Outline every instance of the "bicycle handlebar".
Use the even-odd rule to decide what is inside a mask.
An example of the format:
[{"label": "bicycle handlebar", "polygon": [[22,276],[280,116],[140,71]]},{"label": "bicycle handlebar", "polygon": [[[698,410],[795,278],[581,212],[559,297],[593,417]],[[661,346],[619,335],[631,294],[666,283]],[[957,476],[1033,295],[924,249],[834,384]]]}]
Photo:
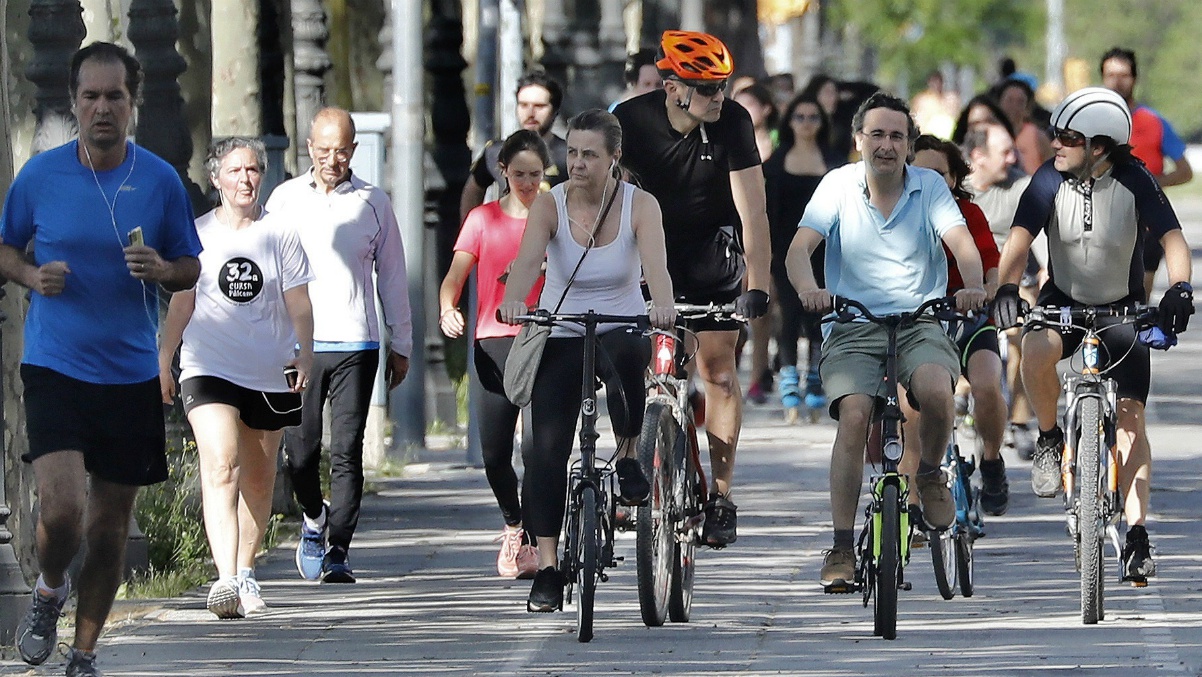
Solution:
[{"label": "bicycle handlebar", "polygon": [[1127,306],[1064,306],[1046,305],[1030,307],[1027,312],[1022,326],[1034,328],[1073,329],[1087,329],[1093,327],[1098,318],[1118,318],[1122,324],[1134,323],[1144,328],[1155,324],[1159,311],[1157,307],[1140,304],[1134,304]]},{"label": "bicycle handlebar", "polygon": [[822,318],[822,322],[836,322],[841,323],[850,322],[861,316],[873,324],[887,324],[895,322],[900,325],[911,323],[930,310],[935,310],[932,314],[937,320],[946,321],[969,319],[956,310],[956,302],[953,296],[942,297],[928,300],[923,303],[914,311],[880,316],[875,315],[860,302],[850,298],[837,296],[832,298],[834,314],[826,318]]},{"label": "bicycle handlebar", "polygon": [[725,320],[734,319],[735,312],[735,304],[731,303],[727,304],[698,304],[676,303],[674,307],[678,314],[677,325],[680,326],[683,320],[710,318],[718,320]]},{"label": "bicycle handlebar", "polygon": [[[646,328],[650,326],[648,315],[615,315],[595,313],[591,310],[585,313],[550,313],[541,309],[525,314],[517,315],[514,319],[516,323],[531,323],[549,326],[557,324],[574,323],[583,325],[613,323],[634,324],[641,328]],[[496,319],[501,320],[499,310]]]}]

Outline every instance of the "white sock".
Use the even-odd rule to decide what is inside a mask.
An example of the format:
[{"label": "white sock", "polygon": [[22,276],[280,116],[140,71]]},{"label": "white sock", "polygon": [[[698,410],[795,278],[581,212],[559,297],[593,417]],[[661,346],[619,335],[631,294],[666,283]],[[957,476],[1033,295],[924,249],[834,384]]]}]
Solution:
[{"label": "white sock", "polygon": [[306,526],[313,530],[324,530],[327,522],[327,510],[323,507],[322,513],[318,519],[313,519],[302,513],[303,518]]},{"label": "white sock", "polygon": [[64,577],[64,584],[58,588],[50,588],[42,575],[39,575],[36,584],[36,590],[46,596],[52,596],[58,600],[65,599],[69,593],[70,587],[70,583],[69,578]]}]

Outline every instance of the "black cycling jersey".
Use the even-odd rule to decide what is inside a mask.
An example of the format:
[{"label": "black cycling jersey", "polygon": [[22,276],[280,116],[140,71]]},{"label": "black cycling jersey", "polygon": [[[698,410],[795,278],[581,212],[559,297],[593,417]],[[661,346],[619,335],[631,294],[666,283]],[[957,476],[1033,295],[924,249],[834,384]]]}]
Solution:
[{"label": "black cycling jersey", "polygon": [[[473,164],[470,171],[472,176],[480,187],[486,189],[495,182],[501,182],[502,178],[498,162],[501,144],[494,141],[489,141],[480,156]],[[553,134],[543,140],[547,142],[552,164],[544,173],[545,190],[567,180],[568,176],[567,165],[567,141]]]},{"label": "black cycling jersey", "polygon": [[623,147],[622,164],[634,174],[641,187],[657,198],[662,211],[669,259],[678,244],[712,238],[720,228],[741,226],[731,192],[729,173],[761,164],[752,122],[747,110],[729,98],[724,100],[719,121],[704,124],[683,136],[672,128],[667,117],[665,91],[657,90],[620,103],[614,111],[623,129]]}]

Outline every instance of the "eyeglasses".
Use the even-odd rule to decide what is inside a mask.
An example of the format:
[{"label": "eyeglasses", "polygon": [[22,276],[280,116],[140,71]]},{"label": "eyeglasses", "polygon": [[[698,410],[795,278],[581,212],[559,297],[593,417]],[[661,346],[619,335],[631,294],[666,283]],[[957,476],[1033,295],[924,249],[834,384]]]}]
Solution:
[{"label": "eyeglasses", "polygon": [[333,155],[336,160],[340,162],[345,162],[350,158],[354,151],[354,147],[344,148],[332,148],[312,147],[311,149],[313,158],[317,160],[324,160]]},{"label": "eyeglasses", "polygon": [[1062,146],[1067,147],[1079,147],[1084,146],[1087,140],[1085,136],[1078,132],[1071,130],[1052,127],[1050,130],[1051,135],[1054,139],[1059,141]]},{"label": "eyeglasses", "polygon": [[725,91],[728,83],[724,80],[719,82],[711,84],[705,84],[691,85],[695,90],[699,94],[706,97],[714,97],[719,93]]},{"label": "eyeglasses", "polygon": [[822,121],[822,117],[820,113],[804,114],[797,113],[792,116],[793,121],[798,122],[806,122],[819,123]]}]

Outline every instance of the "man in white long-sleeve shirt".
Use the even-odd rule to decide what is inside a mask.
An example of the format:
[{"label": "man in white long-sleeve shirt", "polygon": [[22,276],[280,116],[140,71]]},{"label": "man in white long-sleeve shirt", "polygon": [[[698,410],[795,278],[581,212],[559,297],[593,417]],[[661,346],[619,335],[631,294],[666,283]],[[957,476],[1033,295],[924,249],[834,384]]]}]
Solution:
[{"label": "man in white long-sleeve shirt", "polygon": [[[295,561],[302,578],[330,583],[355,583],[347,554],[358,519],[363,490],[363,438],[383,335],[374,300],[378,291],[390,336],[385,374],[390,390],[405,378],[413,341],[404,252],[391,202],[383,191],[350,174],[350,161],[356,147],[354,125],[348,111],[325,107],[314,117],[307,147],[315,166],[306,174],[283,183],[272,194],[265,208],[297,230],[316,278],[309,286],[314,318],[314,366],[302,403],[302,424],[285,433],[285,459],[304,517]],[[329,397],[332,422],[330,450],[331,496],[329,504],[324,504],[320,482],[322,408]]]}]

